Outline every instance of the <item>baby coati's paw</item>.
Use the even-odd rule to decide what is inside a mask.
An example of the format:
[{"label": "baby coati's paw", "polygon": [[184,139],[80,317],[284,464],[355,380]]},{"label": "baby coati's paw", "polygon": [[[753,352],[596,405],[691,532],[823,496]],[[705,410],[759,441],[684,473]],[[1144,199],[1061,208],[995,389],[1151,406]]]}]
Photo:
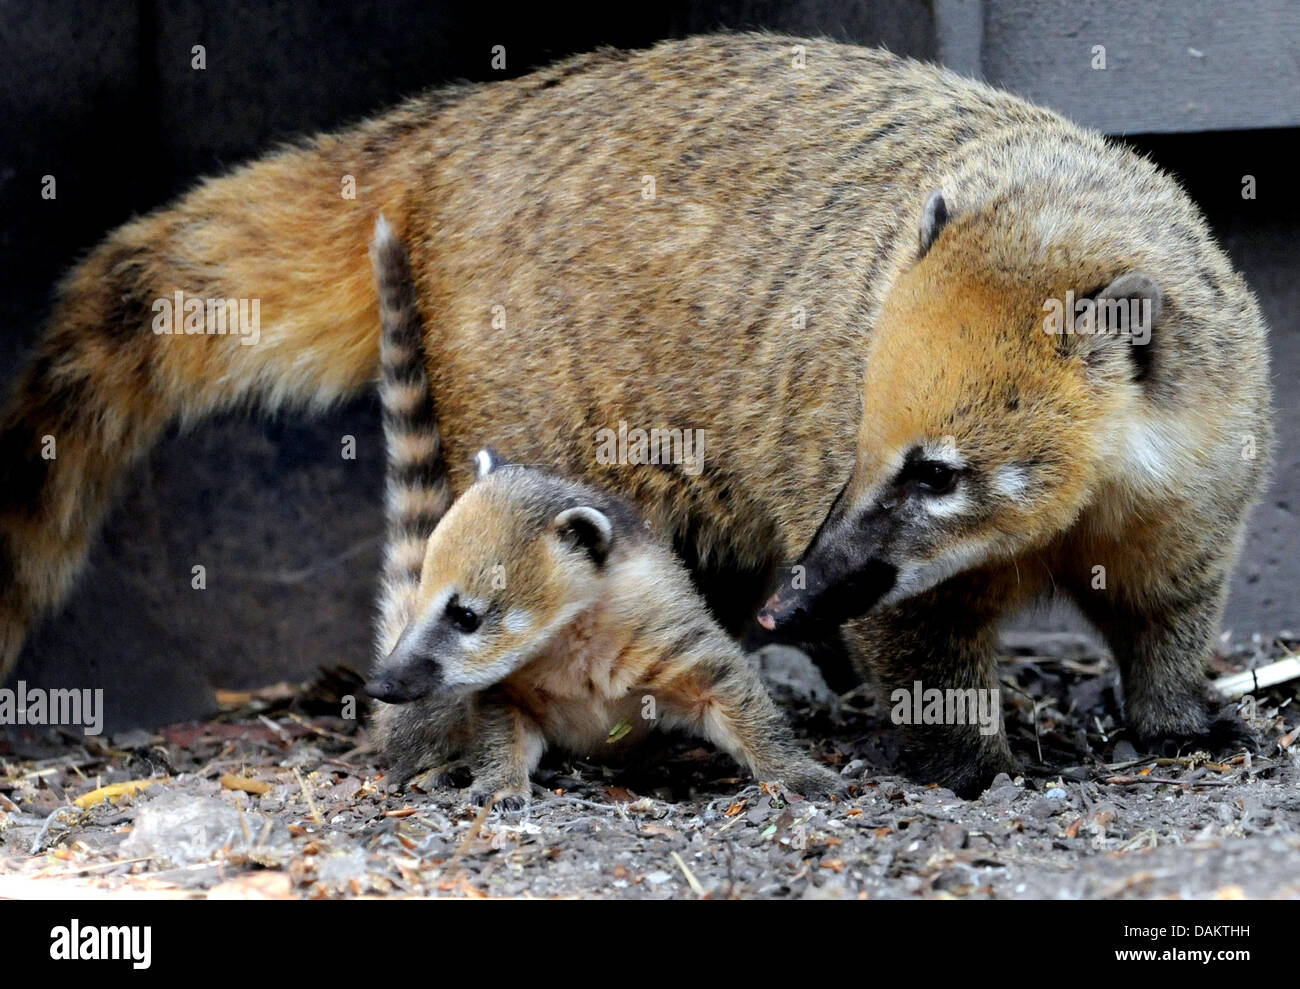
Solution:
[{"label": "baby coati's paw", "polygon": [[508,812],[519,812],[527,808],[530,802],[531,796],[527,788],[520,788],[508,785],[492,787],[481,784],[470,791],[469,800],[474,806],[481,807],[491,804]]},{"label": "baby coati's paw", "polygon": [[784,787],[809,799],[848,796],[850,782],[829,768],[810,760],[802,760],[783,769],[774,771],[769,774],[774,781],[781,783]]}]

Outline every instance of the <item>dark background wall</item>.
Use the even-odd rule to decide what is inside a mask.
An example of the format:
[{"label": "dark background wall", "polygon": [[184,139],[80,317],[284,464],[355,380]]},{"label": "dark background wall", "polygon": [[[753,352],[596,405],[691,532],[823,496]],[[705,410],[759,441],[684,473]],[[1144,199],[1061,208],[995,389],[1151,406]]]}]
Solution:
[{"label": "dark background wall", "polygon": [[[1247,2],[1228,26],[1208,4],[1173,2],[1126,6],[1180,11],[1173,19],[1117,17],[1104,2],[1028,4],[943,0],[668,3],[575,12],[540,4],[530,12],[414,2],[200,4],[178,0],[0,4],[0,387],[8,387],[37,337],[57,277],[110,228],[177,195],[201,176],[222,170],[291,137],[341,125],[442,80],[501,78],[601,44],[627,47],[711,29],[753,27],[867,43],[947,63],[1066,110],[1084,122],[1119,132],[1181,176],[1259,295],[1273,327],[1281,438],[1278,476],[1255,521],[1226,622],[1237,637],[1300,625],[1296,594],[1300,541],[1295,512],[1300,466],[1294,447],[1300,415],[1286,385],[1300,366],[1299,212],[1289,147],[1300,110],[1295,53],[1300,41],[1295,5]],[[373,401],[361,401],[314,422],[224,419],[166,441],[130,482],[65,613],[36,632],[17,672],[31,684],[105,686],[112,723],[158,722],[196,715],[210,707],[212,688],[308,676],[317,666],[339,662],[365,668],[378,545],[382,451]],[[1093,44],[1107,44],[1109,64],[1103,75],[1088,67]],[[190,567],[206,566],[208,589],[191,590]],[[1258,199],[1241,200],[1242,175],[1256,176]],[[41,178],[56,176],[58,199],[40,199]],[[339,456],[343,435],[357,437],[357,460]],[[490,67],[492,46],[506,46],[506,72]],[[206,46],[206,70],[191,69],[192,46]]]}]

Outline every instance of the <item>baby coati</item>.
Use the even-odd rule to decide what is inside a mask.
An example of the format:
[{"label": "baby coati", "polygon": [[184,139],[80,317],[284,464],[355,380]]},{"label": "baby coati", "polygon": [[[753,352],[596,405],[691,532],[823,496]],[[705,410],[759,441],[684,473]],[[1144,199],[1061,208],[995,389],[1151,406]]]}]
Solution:
[{"label": "baby coati", "polygon": [[[1126,149],[1002,91],[883,52],[824,41],[742,34],[669,41],[645,51],[584,55],[515,80],[437,90],[375,119],[250,163],[115,231],[63,281],[47,332],[0,422],[0,665],[10,670],[31,621],[63,600],[120,476],[169,426],[233,407],[316,409],[365,389],[379,362],[375,291],[364,248],[379,210],[411,247],[430,380],[455,492],[469,487],[471,452],[487,445],[619,494],[674,540],[724,627],[740,634],[778,581],[781,592],[764,621],[778,630],[804,613],[830,637],[842,630],[855,667],[885,688],[995,689],[997,628],[1004,615],[1052,589],[1078,604],[1108,640],[1123,674],[1128,725],[1138,739],[1211,737],[1202,677],[1247,516],[1266,479],[1272,444],[1266,327],[1254,298],[1177,182]],[[915,774],[968,792],[1013,764],[1004,737],[967,724],[908,727]],[[199,299],[260,299],[260,339],[154,332],[155,303],[180,290]],[[595,456],[601,430],[628,427],[702,430],[707,440],[702,465],[633,467]],[[1096,333],[1047,317],[1069,300],[1146,308],[1148,336],[1103,319]],[[357,179],[356,200],[339,197],[343,175]],[[812,546],[800,570],[784,567]],[[41,456],[53,436],[58,459]]]},{"label": "baby coati", "polygon": [[756,775],[810,795],[841,791],[841,777],[804,755],[741,649],[714,620],[667,543],[624,500],[531,467],[501,464],[487,449],[477,454],[478,480],[450,506],[436,415],[428,390],[414,290],[403,246],[381,218],[372,247],[381,314],[381,392],[388,457],[387,508],[389,529],[378,633],[379,659],[366,692],[382,703],[374,724],[398,779],[428,767],[469,768],[475,781],[470,798],[480,803],[497,796],[507,808],[519,808],[529,795],[528,777],[546,747],[555,746],[583,755],[605,753],[634,744],[652,727],[687,730],[713,742]]}]

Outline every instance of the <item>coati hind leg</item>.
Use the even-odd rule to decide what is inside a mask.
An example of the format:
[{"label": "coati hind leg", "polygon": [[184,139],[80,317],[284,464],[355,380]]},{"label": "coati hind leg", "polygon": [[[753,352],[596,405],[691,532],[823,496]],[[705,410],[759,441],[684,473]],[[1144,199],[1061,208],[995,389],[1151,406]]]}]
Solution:
[{"label": "coati hind leg", "polygon": [[708,739],[751,771],[758,781],[776,781],[796,792],[809,797],[842,794],[847,784],[838,774],[814,760],[799,748],[792,730],[768,694],[756,669],[738,649],[732,649],[681,675],[664,690],[665,716],[668,725],[681,724]]}]

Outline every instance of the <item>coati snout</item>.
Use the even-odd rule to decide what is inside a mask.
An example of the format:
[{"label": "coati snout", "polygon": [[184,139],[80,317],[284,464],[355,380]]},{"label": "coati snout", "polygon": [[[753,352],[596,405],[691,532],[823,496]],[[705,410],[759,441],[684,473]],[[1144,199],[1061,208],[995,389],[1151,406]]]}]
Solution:
[{"label": "coati snout", "polygon": [[421,629],[413,625],[405,629],[387,658],[381,662],[374,677],[366,683],[364,689],[369,697],[391,704],[404,704],[420,700],[440,688],[444,681],[442,667],[429,653],[421,639]]}]

